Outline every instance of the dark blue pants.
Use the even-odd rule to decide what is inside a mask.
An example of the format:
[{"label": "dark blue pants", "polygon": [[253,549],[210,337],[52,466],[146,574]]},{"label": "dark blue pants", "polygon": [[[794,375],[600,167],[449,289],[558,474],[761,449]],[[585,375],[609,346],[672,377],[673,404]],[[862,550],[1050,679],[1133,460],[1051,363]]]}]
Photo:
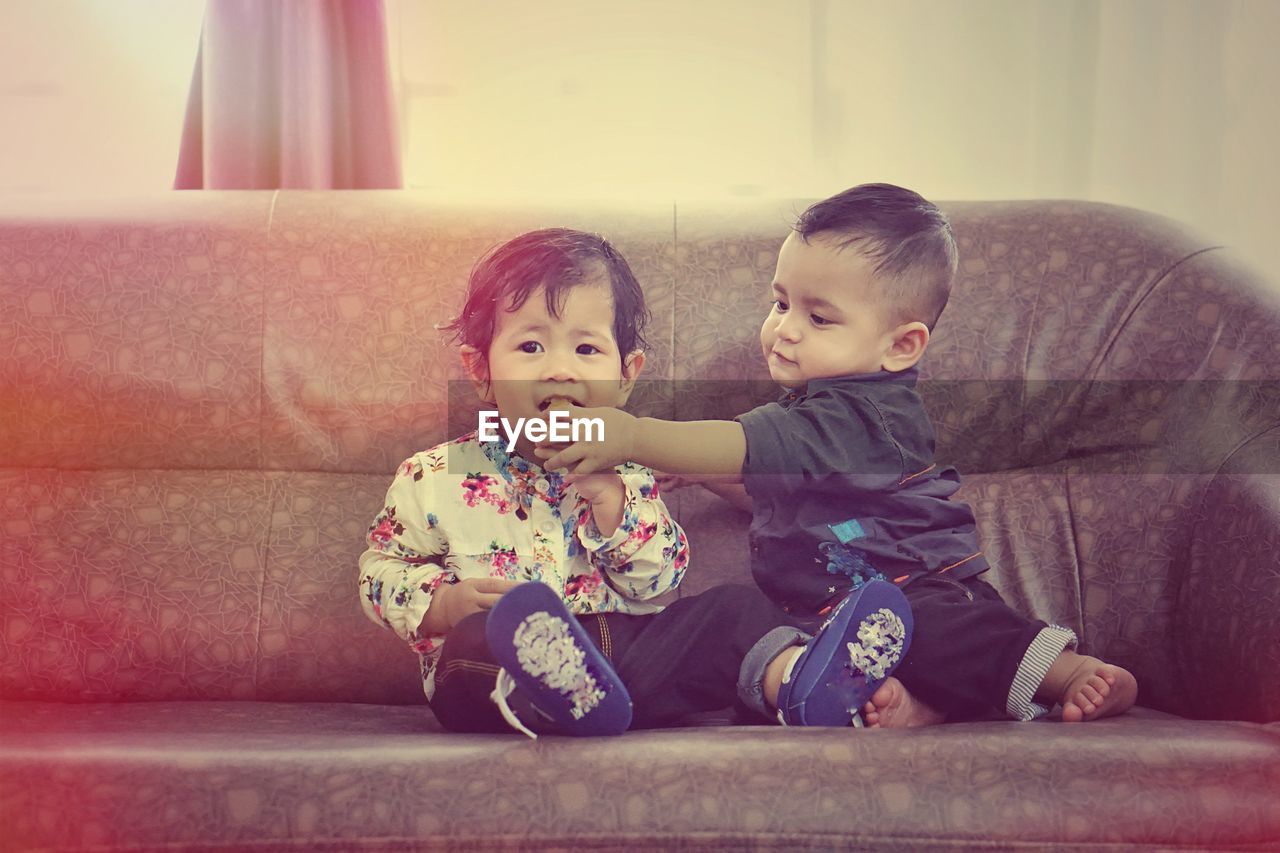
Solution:
[{"label": "dark blue pants", "polygon": [[923,577],[904,586],[903,591],[912,609],[914,624],[910,650],[895,674],[914,696],[947,715],[947,720],[1006,719],[1005,705],[1013,679],[1030,644],[1047,623],[1026,618],[1009,607],[991,585],[974,576],[960,581],[936,575]]},{"label": "dark blue pants", "polygon": [[[768,721],[742,703],[738,688],[745,658],[760,640],[776,628],[798,625],[753,586],[725,585],[676,601],[657,614],[635,615],[608,613],[579,615],[578,621],[618,674],[633,700],[633,728],[650,728],[690,723],[692,717],[721,711],[727,720],[762,724]],[[431,707],[444,728],[460,732],[511,732],[490,698],[498,669],[484,636],[485,612],[466,617],[449,632],[437,667]]]}]

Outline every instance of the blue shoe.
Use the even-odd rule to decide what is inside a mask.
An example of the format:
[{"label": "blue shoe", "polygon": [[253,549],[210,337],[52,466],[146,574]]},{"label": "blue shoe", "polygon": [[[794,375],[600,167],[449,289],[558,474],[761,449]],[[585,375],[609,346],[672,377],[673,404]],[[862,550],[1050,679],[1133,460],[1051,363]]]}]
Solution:
[{"label": "blue shoe", "polygon": [[493,697],[509,723],[532,737],[537,737],[512,714],[507,699],[514,691],[537,711],[542,720],[527,721],[548,732],[578,736],[619,735],[630,727],[633,707],[628,693],[616,673],[554,591],[544,583],[530,582],[519,585],[503,595],[488,614],[485,628],[488,645],[502,668]]},{"label": "blue shoe", "polygon": [[836,608],[814,637],[793,661],[783,678],[778,695],[779,721],[788,726],[862,726],[860,710],[875,691],[892,673],[908,652],[913,625],[909,604],[898,587],[884,580],[871,580],[849,594]]}]

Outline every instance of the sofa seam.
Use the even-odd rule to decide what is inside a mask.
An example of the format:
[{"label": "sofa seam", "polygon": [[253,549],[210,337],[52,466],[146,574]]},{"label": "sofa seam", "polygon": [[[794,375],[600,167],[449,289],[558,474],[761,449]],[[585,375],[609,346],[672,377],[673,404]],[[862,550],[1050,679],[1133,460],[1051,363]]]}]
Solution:
[{"label": "sofa seam", "polygon": [[1089,648],[1083,590],[1083,574],[1076,517],[1072,495],[1072,483],[1070,470],[1063,470],[1064,498],[1066,502],[1072,551],[1073,573],[1075,584],[1075,605],[1078,616],[1078,648],[1086,653]]},{"label": "sofa seam", "polygon": [[259,392],[258,468],[265,468],[266,459],[265,438],[266,398],[266,378],[265,374],[267,309],[268,303],[267,281],[269,265],[268,261],[275,210],[280,193],[280,189],[275,189],[272,193],[268,209],[260,278],[261,286],[261,301],[259,339],[260,343],[259,378]]},{"label": "sofa seam", "polygon": [[1143,303],[1154,294],[1161,284],[1168,280],[1179,267],[1204,254],[1222,249],[1223,245],[1214,245],[1196,250],[1169,264],[1153,278],[1142,293],[1131,303],[1115,329],[1101,348],[1090,369],[1089,375],[1085,377],[1086,389],[1093,384],[1098,373],[1123,332],[1124,332]]},{"label": "sofa seam", "polygon": [[[1172,627],[1176,630],[1182,614],[1179,604],[1187,581],[1198,528],[1198,522],[1204,512],[1206,500],[1213,485],[1217,480],[1226,464],[1242,449],[1256,440],[1270,433],[1280,429],[1280,421],[1262,428],[1243,439],[1223,457],[1214,471],[1207,479],[1195,503],[1194,510],[1189,513],[1190,524],[1186,525],[1186,547],[1178,550],[1183,559],[1171,567],[1171,599],[1174,611]],[[1181,658],[1174,654],[1175,665],[1180,666]]]},{"label": "sofa seam", "polygon": [[[513,832],[478,838],[444,838],[397,834],[336,838],[312,835],[304,837],[279,839],[173,842],[154,844],[30,848],[39,851],[81,850],[90,853],[114,853],[118,851],[211,849],[252,850],[296,849],[322,840],[321,849],[342,849],[346,843],[354,850],[376,848],[386,844],[407,844],[409,850],[516,850],[564,844],[577,850],[614,849],[622,845],[679,842],[697,844],[699,849],[740,849],[743,842],[767,845],[763,849],[790,849],[786,845],[801,843],[801,849],[814,849],[813,845],[837,841],[843,849],[866,849],[865,845],[887,843],[896,845],[917,843],[967,850],[1026,850],[1059,849],[1068,839],[1050,838],[1032,840],[886,833],[862,835],[831,831],[807,832],[786,831],[768,832],[742,832],[709,830],[529,835]],[[1274,839],[1248,840],[1213,846],[1197,843],[1110,841],[1087,841],[1070,839],[1071,849],[1109,851],[1152,850],[1216,851],[1221,850],[1255,851],[1269,849]]]},{"label": "sofa seam", "polygon": [[1034,328],[1036,319],[1042,299],[1048,270],[1048,262],[1045,263],[1045,271],[1041,275],[1029,315],[1027,325],[1027,333],[1022,360],[1020,391],[1021,399],[1019,405],[1020,420],[1018,457],[1020,462],[1023,462],[1022,456],[1028,424],[1027,403],[1027,388],[1031,346],[1035,333]]},{"label": "sofa seam", "polygon": [[274,525],[274,510],[278,496],[273,481],[267,481],[268,496],[266,517],[267,524],[264,544],[257,610],[257,617],[254,635],[254,649],[253,686],[255,697],[260,693],[259,679],[261,668],[262,655],[261,632],[263,621],[263,611],[265,599],[265,588],[269,567]]}]

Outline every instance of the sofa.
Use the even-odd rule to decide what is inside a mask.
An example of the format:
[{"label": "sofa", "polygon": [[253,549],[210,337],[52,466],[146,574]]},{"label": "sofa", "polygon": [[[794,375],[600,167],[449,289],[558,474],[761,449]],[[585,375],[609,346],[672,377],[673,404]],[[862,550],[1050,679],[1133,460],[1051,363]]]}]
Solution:
[{"label": "sofa", "polygon": [[[945,202],[959,241],[960,275],[924,362],[920,388],[937,427],[939,458],[960,468],[997,588],[1021,611],[1074,628],[1085,651],[1127,666],[1140,680],[1139,708],[1088,725],[990,720],[899,731],[725,725],[716,715],[603,740],[445,733],[424,703],[415,654],[360,611],[355,563],[399,461],[463,428],[471,414],[455,352],[436,327],[458,308],[470,265],[484,250],[525,229],[557,224],[603,232],[630,261],[649,296],[652,350],[637,411],[680,418],[725,413],[773,394],[756,340],[776,251],[801,202],[538,207],[445,203],[414,192],[180,192],[131,199],[7,199],[0,213],[0,850],[905,849],[1280,850],[1280,289],[1179,224],[1136,210],[1077,201]],[[749,582],[745,515],[696,487],[667,495],[692,544],[684,596],[723,582]]]}]

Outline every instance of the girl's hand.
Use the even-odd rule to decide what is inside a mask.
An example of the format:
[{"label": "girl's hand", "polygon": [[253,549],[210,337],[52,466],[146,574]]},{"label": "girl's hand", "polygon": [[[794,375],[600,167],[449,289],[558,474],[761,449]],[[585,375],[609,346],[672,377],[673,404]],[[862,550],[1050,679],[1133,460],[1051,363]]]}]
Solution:
[{"label": "girl's hand", "polygon": [[624,489],[621,477],[613,469],[592,474],[569,474],[565,476],[564,481],[566,485],[572,485],[585,500],[594,505],[600,503],[607,498],[615,498],[621,495]]},{"label": "girl's hand", "polygon": [[455,584],[444,584],[437,588],[419,629],[426,634],[446,634],[463,619],[471,614],[492,608],[505,592],[519,585],[519,581],[491,577],[464,579]]}]

